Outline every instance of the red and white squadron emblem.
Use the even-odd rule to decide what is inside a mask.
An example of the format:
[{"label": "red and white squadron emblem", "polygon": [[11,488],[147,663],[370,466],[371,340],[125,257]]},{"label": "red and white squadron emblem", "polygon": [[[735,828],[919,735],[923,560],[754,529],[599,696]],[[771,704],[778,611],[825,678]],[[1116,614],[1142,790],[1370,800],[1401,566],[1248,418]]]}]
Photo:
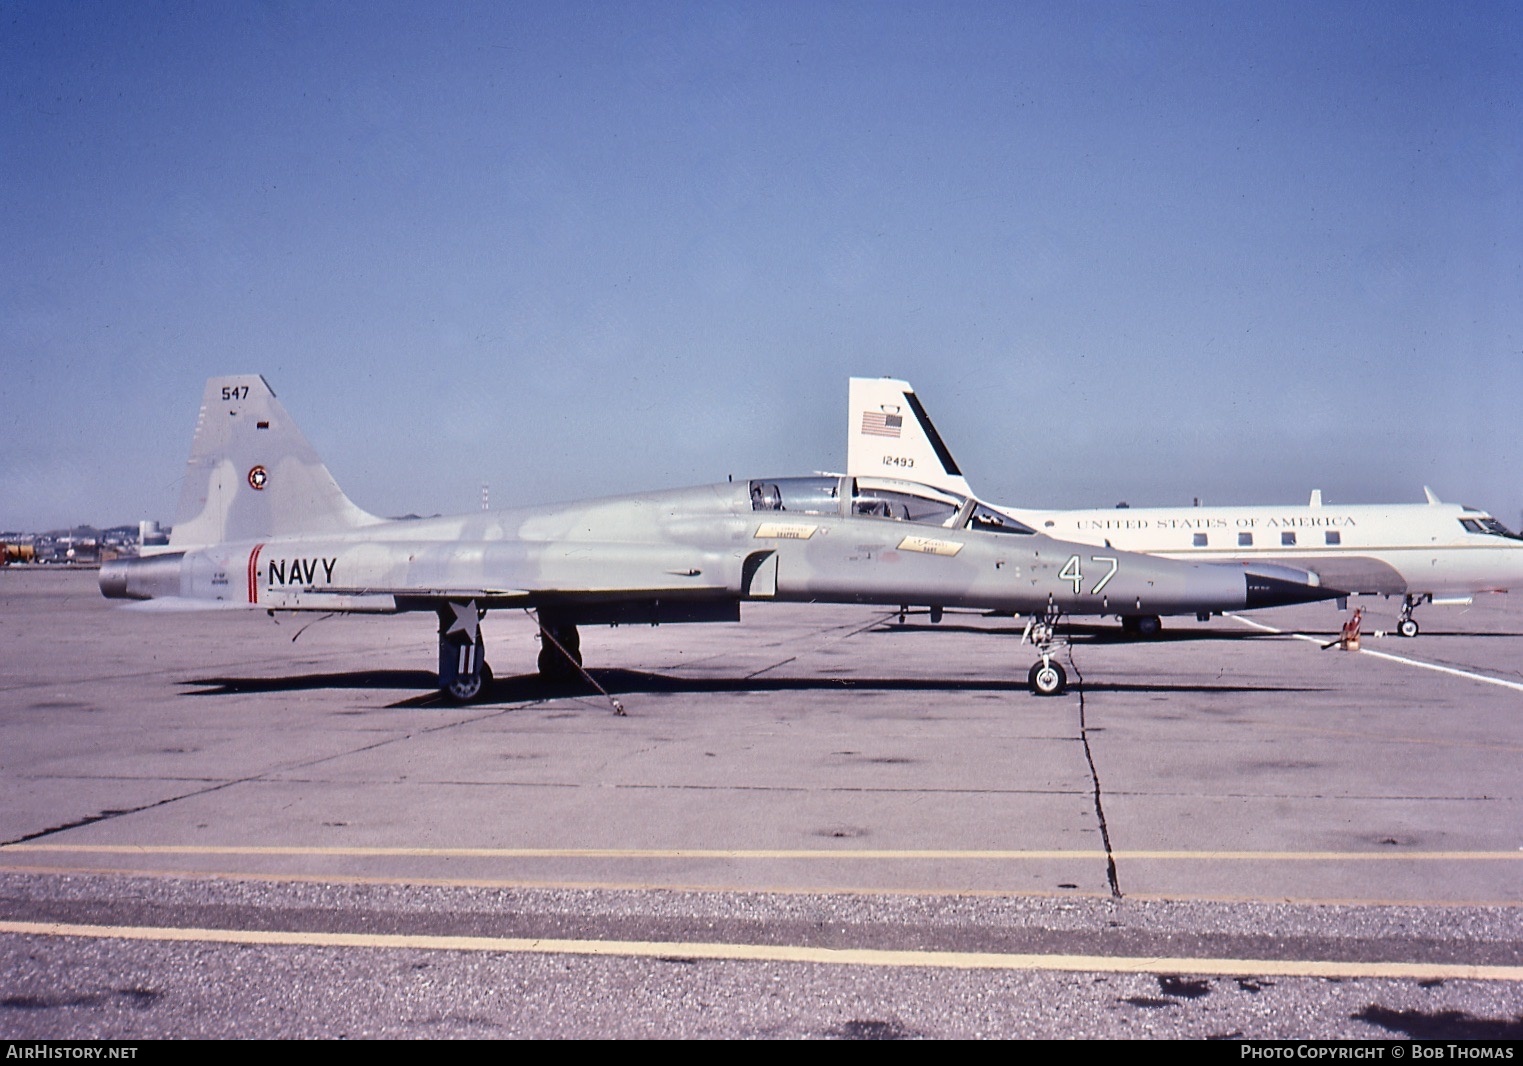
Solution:
[{"label": "red and white squadron emblem", "polygon": [[250,487],[256,490],[262,490],[266,487],[268,479],[268,475],[265,467],[261,465],[256,465],[248,471],[247,480]]}]

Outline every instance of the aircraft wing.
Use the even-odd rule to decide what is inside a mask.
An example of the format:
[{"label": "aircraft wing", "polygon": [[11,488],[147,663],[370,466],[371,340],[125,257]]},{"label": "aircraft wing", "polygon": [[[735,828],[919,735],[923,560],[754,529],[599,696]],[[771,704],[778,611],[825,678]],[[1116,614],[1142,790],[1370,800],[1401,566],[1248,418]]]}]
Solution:
[{"label": "aircraft wing", "polygon": [[298,590],[305,595],[327,595],[357,597],[389,596],[411,605],[427,602],[476,600],[484,607],[532,606],[543,603],[553,603],[613,601],[668,596],[691,596],[695,594],[728,594],[728,585],[711,583],[662,586],[639,585],[596,587],[520,589],[457,586],[453,587],[307,586]]}]

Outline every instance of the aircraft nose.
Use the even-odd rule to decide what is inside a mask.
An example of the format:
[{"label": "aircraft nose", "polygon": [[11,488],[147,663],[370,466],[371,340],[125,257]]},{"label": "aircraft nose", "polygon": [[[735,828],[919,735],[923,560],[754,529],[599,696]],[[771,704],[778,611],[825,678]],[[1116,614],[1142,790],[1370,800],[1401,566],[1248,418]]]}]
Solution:
[{"label": "aircraft nose", "polygon": [[1249,572],[1245,574],[1247,609],[1254,609],[1303,603],[1346,597],[1349,593],[1300,581]]}]

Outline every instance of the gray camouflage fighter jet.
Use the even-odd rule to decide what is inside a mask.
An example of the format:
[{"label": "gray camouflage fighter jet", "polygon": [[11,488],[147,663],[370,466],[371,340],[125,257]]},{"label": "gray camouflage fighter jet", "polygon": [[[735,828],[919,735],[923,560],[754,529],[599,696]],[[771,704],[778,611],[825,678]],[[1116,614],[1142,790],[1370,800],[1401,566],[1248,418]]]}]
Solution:
[{"label": "gray camouflage fighter jet", "polygon": [[560,680],[581,673],[578,625],[738,621],[742,600],[924,606],[984,609],[1033,617],[1026,630],[1040,656],[1027,678],[1034,693],[1054,696],[1067,687],[1053,626],[1061,615],[1213,613],[1311,601],[1341,594],[1299,582],[1245,573],[1241,568],[1180,562],[1051,539],[968,497],[889,478],[821,476],[743,481],[585,501],[419,519],[387,520],[362,511],[348,499],[261,376],[216,377],[207,382],[175,523],[167,546],[103,565],[99,584],[105,597],[161,601],[158,606],[337,612],[428,612],[438,616],[439,686],[455,702],[474,700],[490,679],[479,622],[488,609],[523,608],[535,613],[541,634],[540,674]]}]

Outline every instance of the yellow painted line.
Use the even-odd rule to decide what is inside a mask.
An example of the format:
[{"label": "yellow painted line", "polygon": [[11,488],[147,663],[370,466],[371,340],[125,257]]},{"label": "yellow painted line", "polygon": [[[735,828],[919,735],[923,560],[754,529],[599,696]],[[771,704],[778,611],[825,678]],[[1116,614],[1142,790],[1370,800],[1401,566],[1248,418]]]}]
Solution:
[{"label": "yellow painted line", "polygon": [[[1407,665],[1490,684],[1523,692],[1523,683],[1398,655],[1362,647],[1358,653]],[[1300,640],[1321,644],[1327,643],[1318,638],[1295,632],[1290,633],[1265,624],[1228,613],[1235,621],[1278,635],[1288,635]]]},{"label": "yellow painted line", "polygon": [[287,931],[230,930],[194,928],[115,926],[0,921],[0,934],[251,945],[560,954],[608,957],[732,960],[885,967],[926,967],[969,970],[1040,970],[1127,973],[1298,976],[1348,979],[1359,978],[1523,981],[1523,966],[1390,962],[992,953],[921,950],[843,949],[733,943],[621,941]]},{"label": "yellow painted line", "polygon": [[[13,853],[52,853],[122,855],[212,855],[336,857],[359,858],[382,857],[510,859],[764,860],[846,861],[953,861],[1104,860],[1106,853],[1100,850],[902,850],[740,849],[521,848],[458,848],[296,846],[42,844],[23,843],[0,846],[0,857]],[[1372,852],[1301,851],[1119,850],[1112,853],[1116,859],[1184,861],[1521,861],[1522,848],[1512,851],[1386,851]]]}]

